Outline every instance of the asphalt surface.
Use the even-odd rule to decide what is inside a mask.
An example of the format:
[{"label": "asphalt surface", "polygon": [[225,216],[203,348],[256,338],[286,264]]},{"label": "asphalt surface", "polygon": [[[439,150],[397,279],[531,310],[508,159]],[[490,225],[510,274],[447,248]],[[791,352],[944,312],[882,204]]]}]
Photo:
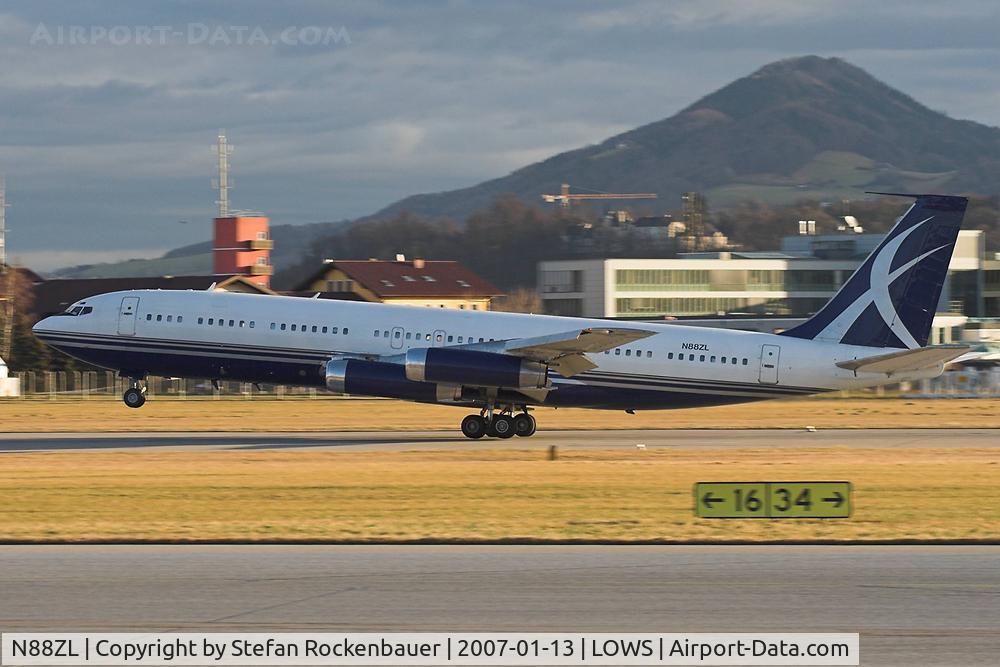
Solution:
[{"label": "asphalt surface", "polygon": [[0,547],[0,631],[170,631],[562,631],[703,632],[768,631],[860,632],[863,665],[995,665],[1000,654],[1000,547],[791,547],[787,546],[729,547],[488,546],[474,547],[408,546],[217,546],[56,546],[48,547]]},{"label": "asphalt surface", "polygon": [[790,430],[678,430],[540,431],[532,438],[468,440],[459,433],[448,431],[294,432],[239,432],[47,433],[0,433],[0,452],[154,448],[181,450],[185,449],[242,450],[292,448],[349,448],[357,451],[374,450],[402,450],[456,448],[523,448],[556,446],[578,448],[595,448],[634,447],[640,443],[649,448],[751,448],[836,447],[867,448],[873,447],[926,448],[1000,447],[1000,429],[838,429],[810,431]]}]

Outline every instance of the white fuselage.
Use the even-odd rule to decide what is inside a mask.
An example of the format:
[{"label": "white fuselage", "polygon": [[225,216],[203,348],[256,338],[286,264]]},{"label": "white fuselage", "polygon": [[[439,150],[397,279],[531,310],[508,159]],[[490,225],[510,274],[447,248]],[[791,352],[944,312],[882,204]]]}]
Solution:
[{"label": "white fuselage", "polygon": [[328,360],[345,357],[401,364],[401,354],[414,347],[478,346],[494,341],[535,337],[591,327],[633,328],[656,332],[650,337],[605,352],[587,355],[598,367],[567,379],[552,373],[553,391],[537,403],[588,407],[650,409],[729,403],[862,387],[937,375],[940,369],[890,377],[877,373],[857,373],[837,367],[837,362],[872,356],[885,350],[768,334],[643,322],[632,322],[390,305],[218,292],[140,290],[103,294],[80,301],[81,314],[48,317],[34,327],[41,339],[79,359],[138,378],[149,374],[273,383],[324,384],[324,366]]}]

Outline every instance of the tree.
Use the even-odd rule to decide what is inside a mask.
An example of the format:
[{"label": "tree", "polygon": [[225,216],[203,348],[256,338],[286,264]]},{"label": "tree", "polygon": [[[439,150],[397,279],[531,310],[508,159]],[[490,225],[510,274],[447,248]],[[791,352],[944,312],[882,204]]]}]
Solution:
[{"label": "tree", "polygon": [[13,371],[48,370],[50,366],[51,356],[48,347],[37,338],[31,331],[31,322],[24,314],[16,314],[13,329],[11,359],[7,360],[9,368]]}]

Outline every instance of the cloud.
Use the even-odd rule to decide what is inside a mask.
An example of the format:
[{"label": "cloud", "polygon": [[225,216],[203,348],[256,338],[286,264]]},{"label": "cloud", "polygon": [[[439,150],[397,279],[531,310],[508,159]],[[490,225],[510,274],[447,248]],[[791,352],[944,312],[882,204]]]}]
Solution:
[{"label": "cloud", "polygon": [[[807,3],[776,0],[606,3],[600,2],[359,2],[323,3],[211,2],[154,6],[141,3],[99,4],[13,0],[0,16],[0,121],[0,170],[8,174],[12,250],[31,258],[87,256],[175,246],[206,239],[214,208],[212,143],[219,128],[226,128],[233,145],[234,205],[268,212],[276,224],[345,219],[368,214],[406,195],[472,185],[565,150],[599,142],[619,132],[672,115],[700,97],[770,61],[806,53],[842,56],[931,106],[957,116],[1000,125],[996,72],[998,9],[990,2]],[[213,44],[186,38],[191,23],[221,30],[230,37],[258,27],[272,41],[289,29],[345,30],[350,39],[324,44]],[[40,23],[48,30],[124,26],[131,36],[125,43],[30,44]],[[139,29],[166,25],[179,32],[161,44],[139,44]]]}]

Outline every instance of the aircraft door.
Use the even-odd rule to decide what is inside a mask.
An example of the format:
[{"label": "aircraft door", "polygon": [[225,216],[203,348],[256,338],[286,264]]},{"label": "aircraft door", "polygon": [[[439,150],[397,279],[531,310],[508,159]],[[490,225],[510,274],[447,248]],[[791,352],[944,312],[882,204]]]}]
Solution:
[{"label": "aircraft door", "polygon": [[763,345],[760,360],[760,367],[759,382],[767,384],[777,384],[779,380],[778,375],[778,368],[780,353],[780,347],[775,345]]},{"label": "aircraft door", "polygon": [[391,347],[394,349],[401,349],[403,345],[403,331],[404,331],[402,327],[394,327],[391,332]]},{"label": "aircraft door", "polygon": [[139,297],[124,297],[121,303],[118,321],[118,335],[134,336],[135,334],[137,311],[139,301]]}]

